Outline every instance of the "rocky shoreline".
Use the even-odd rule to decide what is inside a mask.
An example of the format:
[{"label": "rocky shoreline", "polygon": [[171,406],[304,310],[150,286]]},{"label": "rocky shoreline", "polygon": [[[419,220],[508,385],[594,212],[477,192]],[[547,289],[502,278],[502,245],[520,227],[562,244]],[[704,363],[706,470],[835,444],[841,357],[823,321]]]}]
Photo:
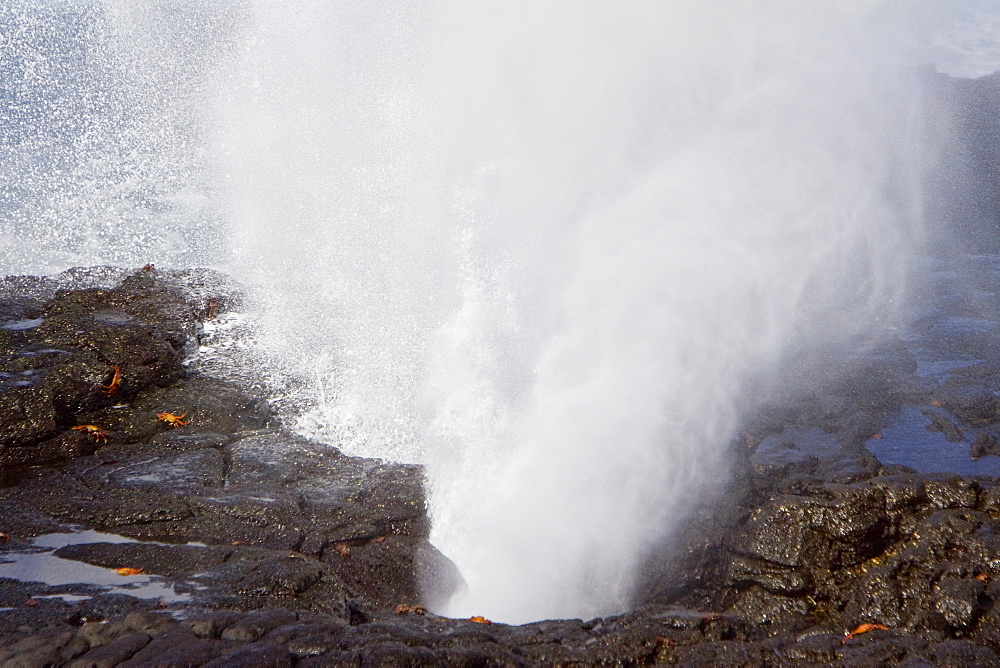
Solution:
[{"label": "rocky shoreline", "polygon": [[[883,466],[866,448],[903,405],[923,409],[927,426],[988,458],[994,453],[1000,420],[1000,364],[983,361],[943,380],[922,379],[904,345],[874,352],[854,376],[867,380],[757,414],[736,444],[737,474],[725,502],[708,500],[676,535],[670,550],[651,557],[640,599],[631,613],[606,619],[545,621],[518,626],[434,616],[421,593],[458,587],[458,572],[429,544],[420,468],[350,457],[287,432],[271,418],[266,401],[251,389],[187,366],[207,323],[239,304],[239,291],[224,275],[205,270],[167,272],[148,267],[132,271],[110,268],[76,269],[52,278],[8,277],[0,288],[0,666],[585,665],[829,665],[1000,665],[1000,482],[996,477],[922,474],[901,465]],[[39,582],[16,574],[44,572],[46,558],[60,569],[85,565],[111,579],[98,584]],[[990,335],[968,344],[991,347]]]}]

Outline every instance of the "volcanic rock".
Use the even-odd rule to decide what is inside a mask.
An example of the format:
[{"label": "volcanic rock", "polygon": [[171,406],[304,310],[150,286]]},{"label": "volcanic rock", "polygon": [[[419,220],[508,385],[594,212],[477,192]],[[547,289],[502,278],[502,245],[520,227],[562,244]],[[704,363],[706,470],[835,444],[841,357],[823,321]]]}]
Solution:
[{"label": "volcanic rock", "polygon": [[[980,366],[931,387],[915,375],[916,365],[893,344],[856,369],[875,376],[877,389],[852,396],[846,376],[833,387],[776,407],[761,407],[735,445],[737,475],[725,492],[698,500],[665,545],[650,553],[632,612],[596,620],[551,620],[518,626],[440,617],[433,612],[462,581],[454,566],[429,544],[421,467],[352,457],[284,430],[262,397],[245,385],[203,372],[195,356],[201,319],[241,303],[232,282],[211,272],[120,271],[100,268],[50,279],[14,278],[0,284],[0,312],[14,328],[0,330],[0,356],[7,365],[0,383],[0,405],[20,415],[3,417],[0,547],[11,559],[44,552],[33,540],[86,530],[106,533],[50,549],[51,557],[106,570],[133,569],[117,590],[94,584],[51,585],[0,579],[0,665],[484,665],[609,664],[754,665],[905,664],[986,665],[1000,661],[997,576],[1000,547],[1000,481],[984,476],[920,474],[904,466],[884,466],[864,448],[891,412],[912,401],[947,437],[977,432],[972,451],[986,458],[995,450],[993,399],[1000,375]],[[157,419],[162,411],[185,416],[176,428]],[[172,596],[142,598],[143,587],[155,585]],[[100,427],[103,437],[70,428],[83,423]],[[109,394],[113,366],[121,371],[121,385]]]}]

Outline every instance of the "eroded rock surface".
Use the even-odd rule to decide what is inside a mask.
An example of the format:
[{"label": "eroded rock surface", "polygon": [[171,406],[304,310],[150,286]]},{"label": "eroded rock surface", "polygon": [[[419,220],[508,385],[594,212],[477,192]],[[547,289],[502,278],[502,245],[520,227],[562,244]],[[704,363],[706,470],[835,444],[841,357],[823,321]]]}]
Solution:
[{"label": "eroded rock surface", "polygon": [[[987,475],[922,472],[872,454],[892,440],[929,437],[931,457],[947,455],[984,467],[995,465],[1000,435],[1000,375],[995,338],[1000,319],[979,318],[971,330],[964,319],[981,313],[950,286],[940,313],[915,321],[912,333],[861,354],[834,382],[805,392],[797,387],[778,403],[755,406],[732,446],[734,479],[717,497],[702,499],[662,549],[649,556],[631,613],[597,620],[552,620],[517,626],[435,616],[419,585],[429,576],[444,593],[462,584],[453,566],[429,544],[420,468],[352,457],[289,433],[272,417],[266,401],[249,386],[208,372],[195,354],[204,325],[240,303],[238,288],[215,272],[97,268],[48,278],[14,277],[0,283],[0,572],[20,559],[63,559],[57,569],[92,567],[113,583],[61,584],[0,577],[0,666],[327,665],[1000,665],[1000,480]],[[157,418],[162,412],[181,417],[177,427]]]},{"label": "eroded rock surface", "polygon": [[[96,586],[29,583],[1,579],[0,645],[15,664],[77,662],[81,665],[116,665],[121,662],[167,661],[201,663],[239,649],[244,660],[290,656],[286,649],[267,651],[261,639],[275,628],[315,617],[329,623],[328,629],[395,616],[395,605],[419,605],[418,568],[459,582],[453,568],[426,540],[429,529],[419,468],[345,456],[333,448],[298,438],[271,421],[266,401],[238,384],[187,370],[189,356],[197,348],[200,323],[239,299],[227,278],[209,271],[164,273],[149,267],[134,272],[102,268],[72,271],[48,280],[17,276],[0,283],[2,382],[0,393],[1,546],[16,560],[32,549],[35,537],[83,530],[105,532],[112,541],[72,542],[52,552],[52,557],[114,570],[126,568],[173,594],[153,602]],[[139,624],[136,610],[164,610],[189,619],[211,618],[211,631],[199,634],[158,613]],[[165,412],[181,419],[177,425],[160,420]]]}]

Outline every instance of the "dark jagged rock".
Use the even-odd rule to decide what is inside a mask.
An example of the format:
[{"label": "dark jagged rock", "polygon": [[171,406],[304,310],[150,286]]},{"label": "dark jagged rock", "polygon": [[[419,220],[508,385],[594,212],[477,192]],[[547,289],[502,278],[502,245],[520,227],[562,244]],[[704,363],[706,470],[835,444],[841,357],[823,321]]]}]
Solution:
[{"label": "dark jagged rock", "polygon": [[[8,319],[0,327],[0,390],[0,466],[3,470],[64,460],[93,451],[93,439],[87,434],[72,431],[80,415],[130,400],[144,389],[169,385],[182,378],[185,347],[196,333],[197,315],[178,285],[158,278],[153,272],[139,271],[111,287],[57,288],[57,279],[8,278],[0,288],[0,310]],[[120,381],[112,389],[117,368]],[[97,272],[97,278],[107,278],[107,272]]]},{"label": "dark jagged rock", "polygon": [[[150,578],[163,578],[179,597],[171,605],[205,612],[183,628],[156,614],[156,624],[139,624],[134,608],[155,609],[157,604],[83,585],[68,588],[89,597],[78,604],[36,597],[54,588],[0,580],[17,615],[0,614],[1,661],[141,665],[160,661],[244,666],[246,661],[288,661],[287,642],[261,644],[275,629],[319,615],[326,631],[392,613],[397,603],[420,603],[420,570],[453,577],[453,567],[428,544],[421,469],[346,456],[271,426],[267,403],[233,383],[185,370],[185,355],[195,348],[199,320],[238,300],[211,287],[231,284],[212,273],[98,270],[69,272],[53,279],[13,278],[0,283],[0,311],[8,326],[0,331],[2,434],[0,442],[0,506],[7,549],[27,548],[31,537],[79,526],[157,542],[73,543],[58,549],[54,556],[110,569],[128,567]],[[166,412],[182,416],[185,424],[174,427],[156,418]],[[100,432],[71,429],[79,424],[94,425]],[[16,618],[16,627],[4,627],[3,620]],[[119,619],[96,627],[92,620]]]},{"label": "dark jagged rock", "polygon": [[[137,568],[140,587],[156,585],[173,596],[145,599],[94,585],[57,585],[0,580],[0,634],[0,665],[422,665],[830,665],[988,665],[999,660],[1000,482],[993,478],[919,473],[902,466],[885,467],[864,447],[903,404],[917,406],[946,437],[974,434],[972,454],[987,458],[996,448],[995,428],[1000,371],[983,362],[932,385],[916,376],[916,362],[893,341],[855,369],[867,379],[855,393],[846,374],[826,389],[759,409],[733,446],[737,475],[725,493],[701,499],[664,546],[650,553],[632,612],[599,620],[552,620],[516,626],[437,617],[428,590],[444,596],[462,583],[453,565],[430,545],[420,468],[352,457],[289,433],[272,419],[266,402],[242,385],[203,373],[192,359],[200,320],[240,301],[229,282],[209,272],[126,272],[105,269],[49,279],[16,278],[0,283],[0,314],[18,327],[0,331],[0,354],[13,368],[0,378],[0,403],[23,417],[5,422],[0,493],[1,549],[15,556],[31,549],[34,536],[85,529],[109,532],[135,540],[93,538],[54,549],[53,557],[106,569]],[[121,386],[111,395],[100,390],[111,384],[111,365],[121,368]],[[156,418],[163,411],[185,416],[176,428]],[[95,424],[104,438],[70,427]]]}]

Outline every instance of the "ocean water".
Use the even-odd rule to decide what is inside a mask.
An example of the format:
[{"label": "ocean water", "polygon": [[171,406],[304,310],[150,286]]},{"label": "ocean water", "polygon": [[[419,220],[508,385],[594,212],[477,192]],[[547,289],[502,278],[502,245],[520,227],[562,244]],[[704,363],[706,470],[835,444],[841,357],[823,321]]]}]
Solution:
[{"label": "ocean water", "polygon": [[728,476],[727,448],[740,417],[764,399],[785,366],[862,350],[906,322],[926,228],[921,189],[922,172],[939,146],[922,125],[921,63],[959,77],[986,75],[1000,66],[1000,12],[989,2],[845,2],[805,8],[798,2],[632,3],[521,3],[240,1],[10,0],[0,10],[0,266],[5,273],[50,273],[78,264],[217,266],[245,281],[254,296],[255,363],[265,371],[274,400],[295,429],[351,453],[425,464],[434,543],[456,562],[469,586],[439,612],[517,622],[556,616],[587,617],[627,610],[640,566],[695,500],[710,496]]}]

